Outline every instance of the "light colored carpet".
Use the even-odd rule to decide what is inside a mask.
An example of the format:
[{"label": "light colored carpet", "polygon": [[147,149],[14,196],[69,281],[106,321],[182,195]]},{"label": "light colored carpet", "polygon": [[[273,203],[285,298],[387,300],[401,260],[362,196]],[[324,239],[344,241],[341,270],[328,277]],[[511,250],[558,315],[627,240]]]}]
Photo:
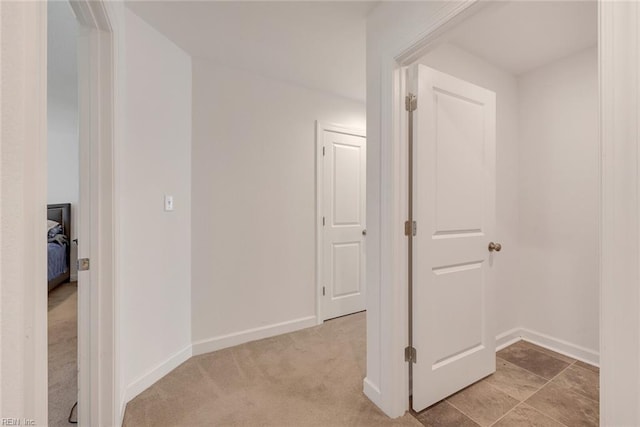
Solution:
[{"label": "light colored carpet", "polygon": [[49,394],[49,426],[72,426],[68,422],[68,417],[71,409],[77,398],[77,281],[61,285],[49,293],[48,304],[48,378],[49,384],[48,388]]},{"label": "light colored carpet", "polygon": [[124,422],[125,426],[308,426],[329,427],[336,426],[422,426],[419,422],[409,414],[394,420],[388,418],[364,396],[362,390],[365,371],[365,312],[325,322],[319,326],[191,358],[127,404]]}]

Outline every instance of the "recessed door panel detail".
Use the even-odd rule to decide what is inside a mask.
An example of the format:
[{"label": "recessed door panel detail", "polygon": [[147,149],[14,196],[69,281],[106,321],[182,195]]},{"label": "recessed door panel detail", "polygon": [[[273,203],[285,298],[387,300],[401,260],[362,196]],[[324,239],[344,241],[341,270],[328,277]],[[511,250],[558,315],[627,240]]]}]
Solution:
[{"label": "recessed door panel detail", "polygon": [[[482,302],[484,293],[481,263],[470,264],[433,270],[433,288],[432,321],[434,325],[440,325],[448,330],[446,334],[436,334],[432,363],[441,366],[449,360],[465,352],[482,344],[483,334],[483,324],[476,319],[482,319]],[[438,301],[447,301],[447,304],[439,304]]]},{"label": "recessed door panel detail", "polygon": [[333,225],[351,225],[360,224],[361,220],[360,209],[361,167],[360,163],[361,147],[341,144],[340,144],[333,142],[333,162],[334,166],[333,175],[333,193],[334,197],[333,206]]},{"label": "recessed door panel detail", "polygon": [[465,98],[435,89],[435,102],[436,168],[436,227],[435,233],[466,231],[476,232],[481,230],[482,222],[484,155],[484,117],[483,105]]},{"label": "recessed door panel detail", "polygon": [[360,262],[361,246],[360,242],[352,242],[350,243],[333,244],[333,287],[332,298],[341,298],[360,293]]}]

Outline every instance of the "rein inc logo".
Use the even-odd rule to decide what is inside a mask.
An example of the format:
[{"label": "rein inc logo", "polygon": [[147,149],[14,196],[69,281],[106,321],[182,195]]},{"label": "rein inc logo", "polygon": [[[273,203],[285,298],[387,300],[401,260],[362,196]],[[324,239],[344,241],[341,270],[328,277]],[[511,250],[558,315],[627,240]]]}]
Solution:
[{"label": "rein inc logo", "polygon": [[26,418],[0,418],[0,426],[34,426],[36,425],[35,420]]}]

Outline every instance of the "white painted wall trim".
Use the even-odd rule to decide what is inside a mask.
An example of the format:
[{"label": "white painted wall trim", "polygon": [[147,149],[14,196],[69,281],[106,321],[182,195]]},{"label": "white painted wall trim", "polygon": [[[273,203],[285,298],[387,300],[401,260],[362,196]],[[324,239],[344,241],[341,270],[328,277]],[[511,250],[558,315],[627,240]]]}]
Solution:
[{"label": "white painted wall trim", "polygon": [[598,352],[566,341],[561,339],[557,338],[538,332],[523,328],[520,332],[523,340],[527,341],[556,352],[573,358],[595,366],[599,366],[599,362],[600,356]]},{"label": "white painted wall trim", "polygon": [[122,404],[121,412],[123,416],[126,404],[155,383],[180,365],[188,360],[192,357],[192,346],[188,345],[187,347],[174,353],[166,359],[150,369],[144,374],[136,378],[132,383],[128,385],[125,394],[125,398]]},{"label": "white painted wall trim", "polygon": [[496,352],[497,352],[517,342],[523,340],[547,349],[564,355],[584,362],[594,366],[599,366],[599,360],[600,356],[598,352],[542,333],[523,328],[516,328],[498,335],[496,338]]},{"label": "white painted wall trim", "polygon": [[317,325],[316,316],[310,316],[302,318],[246,330],[234,333],[197,341],[193,343],[193,355],[198,355],[215,351],[249,342],[295,331],[311,327]]},{"label": "white painted wall trim", "polygon": [[324,183],[323,140],[323,133],[326,131],[358,136],[366,138],[366,130],[351,128],[341,125],[316,121],[315,125],[316,129],[316,136],[315,140],[316,148],[315,182],[316,200],[316,260],[315,264],[316,274],[316,314],[317,324],[321,324],[324,320],[322,312],[322,289],[324,281],[323,274],[324,265],[323,260],[323,236],[324,190],[323,181]]},{"label": "white painted wall trim", "polygon": [[117,130],[114,107],[116,80],[115,65],[118,52],[114,42],[114,30],[119,24],[117,9],[123,5],[101,1],[71,0],[71,5],[81,28],[81,35],[78,43],[80,120],[79,124],[82,134],[80,176],[82,182],[90,186],[81,187],[80,196],[83,210],[79,219],[80,228],[84,235],[78,248],[78,256],[91,258],[91,271],[79,273],[78,313],[79,321],[78,336],[79,358],[79,422],[84,425],[111,426],[121,419],[116,398],[119,361],[116,356],[118,342],[115,263],[116,243],[114,206],[115,202],[115,137]]},{"label": "white painted wall trim", "polygon": [[601,245],[600,328],[601,376],[600,421],[603,426],[623,426],[640,425],[640,309],[640,166],[640,52],[640,5],[636,2],[613,2],[601,0],[599,4],[599,66],[600,88],[600,127],[602,161],[601,190]]},{"label": "white painted wall trim", "polygon": [[[371,52],[371,41],[368,33],[367,98],[368,169],[367,174],[367,217],[370,238],[367,242],[367,258],[373,261],[367,269],[367,307],[368,313],[367,336],[367,376],[365,380],[365,389],[372,385],[380,391],[378,400],[371,399],[391,418],[402,416],[409,408],[408,369],[402,350],[407,344],[407,250],[402,225],[406,217],[406,154],[403,127],[405,123],[403,111],[404,87],[402,68],[423,54],[430,44],[447,28],[459,20],[478,0],[468,0],[460,2],[448,2],[431,14],[421,14],[423,22],[412,22],[413,27],[408,31],[404,23],[386,23],[391,26],[404,27],[397,40],[390,36],[378,41],[377,51]],[[376,10],[394,7],[383,3]],[[405,16],[406,20],[415,19],[415,15]],[[380,12],[378,19],[383,16],[386,12]],[[375,9],[370,16],[376,15]],[[412,5],[406,8],[420,7]]]},{"label": "white painted wall trim", "polygon": [[496,336],[496,352],[497,352],[517,342],[523,340],[547,349],[564,355],[584,362],[594,366],[599,366],[599,352],[579,346],[561,339],[524,328],[515,328],[507,331]]},{"label": "white painted wall trim", "polygon": [[363,382],[363,393],[375,404],[379,407],[382,405],[382,396],[380,390],[366,377]]},{"label": "white painted wall trim", "polygon": [[501,333],[496,336],[496,352],[497,352],[521,340],[522,340],[522,328],[515,328],[508,331]]}]

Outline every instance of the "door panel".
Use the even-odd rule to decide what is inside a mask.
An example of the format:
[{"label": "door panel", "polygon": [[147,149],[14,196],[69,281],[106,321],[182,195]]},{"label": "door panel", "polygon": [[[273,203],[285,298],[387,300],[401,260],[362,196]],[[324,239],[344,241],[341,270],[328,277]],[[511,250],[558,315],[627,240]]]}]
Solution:
[{"label": "door panel", "polygon": [[360,197],[361,176],[360,157],[362,152],[361,147],[334,143],[332,147],[333,155],[333,221],[333,226],[342,225],[359,225],[362,221],[360,209]]},{"label": "door panel", "polygon": [[495,338],[492,307],[493,277],[490,253],[487,248],[489,241],[495,238],[495,93],[421,65],[416,65],[410,71],[409,88],[418,98],[418,106],[414,113],[414,137],[413,216],[419,227],[413,242],[413,342],[417,355],[413,371],[413,406],[418,412],[495,371]]},{"label": "door panel", "polygon": [[365,310],[365,295],[364,274],[365,268],[364,245],[365,216],[366,146],[364,137],[325,130],[322,135],[325,155],[323,157],[323,205],[325,224],[323,228],[323,271],[322,278],[325,291],[322,297],[321,314],[323,320]]},{"label": "door panel", "polygon": [[337,298],[355,295],[360,292],[360,281],[361,247],[360,242],[353,242],[349,243],[333,244],[333,270],[334,268],[332,296]]}]

